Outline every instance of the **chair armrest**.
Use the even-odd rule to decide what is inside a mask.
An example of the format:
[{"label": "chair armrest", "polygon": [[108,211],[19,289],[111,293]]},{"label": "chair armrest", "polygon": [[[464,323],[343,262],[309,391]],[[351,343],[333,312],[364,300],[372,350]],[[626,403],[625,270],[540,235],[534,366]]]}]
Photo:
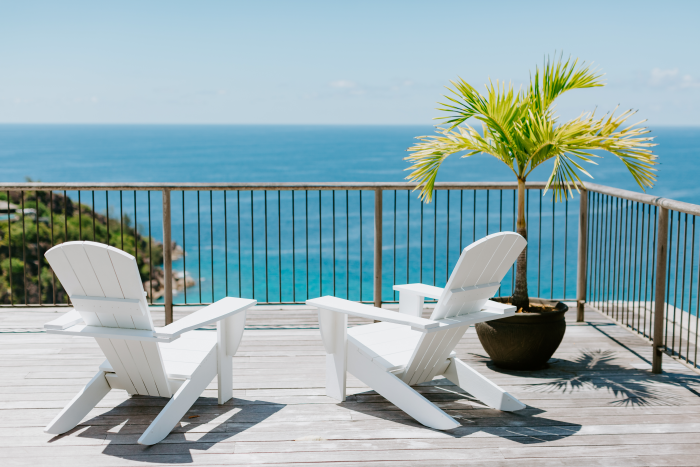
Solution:
[{"label": "chair armrest", "polygon": [[413,283],[415,284],[394,285],[392,289],[397,291],[435,299],[439,299],[443,292],[444,288],[437,287],[419,283]]},{"label": "chair armrest", "polygon": [[174,338],[184,333],[222,320],[256,305],[257,300],[230,297],[226,297],[218,301],[176,321],[164,327],[159,328],[155,328],[154,335],[161,338]]},{"label": "chair armrest", "polygon": [[315,307],[359,317],[406,325],[417,331],[425,332],[429,329],[439,327],[439,323],[428,319],[398,313],[351,301],[330,296],[325,296],[319,298],[307,300],[306,304]]},{"label": "chair armrest", "polygon": [[58,334],[84,337],[105,338],[109,339],[132,340],[151,342],[169,342],[179,337],[178,335],[170,338],[156,336],[154,332],[149,330],[143,330],[105,327],[99,326],[76,325],[62,330],[56,329],[47,329],[47,333],[54,334]]},{"label": "chair armrest", "polygon": [[56,319],[44,324],[44,328],[47,330],[63,330],[81,322],[82,318],[79,312],[74,309],[72,309],[67,312]]},{"label": "chair armrest", "polygon": [[507,304],[491,301],[493,300],[488,300],[485,305],[483,309],[494,313],[509,314],[513,313],[518,309],[513,305]]}]

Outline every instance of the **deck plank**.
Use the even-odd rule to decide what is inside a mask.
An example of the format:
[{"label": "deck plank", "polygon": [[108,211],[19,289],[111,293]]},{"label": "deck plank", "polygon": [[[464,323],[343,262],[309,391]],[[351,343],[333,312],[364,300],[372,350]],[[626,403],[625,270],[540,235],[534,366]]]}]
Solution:
[{"label": "deck plank", "polygon": [[[347,401],[341,404],[325,396],[324,354],[315,311],[305,306],[293,310],[271,306],[252,309],[238,354],[234,358],[234,399],[221,407],[216,402],[216,385],[214,381],[166,440],[148,449],[135,442],[168,400],[139,396],[129,398],[123,391],[113,391],[72,431],[60,437],[43,434],[43,427],[93,375],[104,357],[91,339],[45,334],[40,327],[65,309],[0,310],[0,454],[4,465],[108,466],[115,465],[169,465],[181,463],[200,465],[316,465],[321,464],[406,466],[421,465],[473,465],[496,466],[555,465],[585,466],[696,465],[700,454],[700,374],[664,356],[665,372],[661,375],[650,374],[651,349],[648,343],[588,307],[585,323],[568,322],[566,338],[548,368],[539,372],[508,372],[492,367],[472,327],[456,348],[457,355],[529,406],[514,414],[488,409],[445,379],[437,378],[417,389],[463,424],[449,433],[427,429],[349,375]],[[162,310],[154,310],[155,325],[162,325]],[[178,307],[175,318],[185,316],[189,310]]]}]

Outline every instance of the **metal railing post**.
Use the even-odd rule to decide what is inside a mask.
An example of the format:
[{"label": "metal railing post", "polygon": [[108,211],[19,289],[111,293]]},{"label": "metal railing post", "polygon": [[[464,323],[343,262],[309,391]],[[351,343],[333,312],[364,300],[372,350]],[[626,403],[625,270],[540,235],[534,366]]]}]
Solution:
[{"label": "metal railing post", "polygon": [[656,281],[655,288],[654,319],[652,369],[652,373],[662,373],[662,355],[665,349],[663,342],[664,340],[664,326],[666,283],[666,272],[668,241],[668,209],[663,207],[659,207],[657,232],[656,257]]},{"label": "metal railing post", "polygon": [[380,187],[375,190],[375,205],[374,228],[374,284],[373,288],[374,306],[377,307],[381,307],[382,302],[382,298],[381,294],[382,290],[382,198],[383,191]]},{"label": "metal railing post", "polygon": [[164,298],[165,312],[165,325],[173,322],[172,284],[172,256],[171,233],[171,213],[170,190],[163,189],[162,193],[163,205],[163,240],[164,282],[165,294]]},{"label": "metal railing post", "polygon": [[[578,238],[577,280],[577,290],[576,294],[577,302],[577,322],[584,322],[584,308],[586,299],[587,277],[587,249],[588,243],[587,239],[588,225],[588,190],[582,189],[580,195],[579,225]],[[563,295],[566,296],[566,290]]]}]

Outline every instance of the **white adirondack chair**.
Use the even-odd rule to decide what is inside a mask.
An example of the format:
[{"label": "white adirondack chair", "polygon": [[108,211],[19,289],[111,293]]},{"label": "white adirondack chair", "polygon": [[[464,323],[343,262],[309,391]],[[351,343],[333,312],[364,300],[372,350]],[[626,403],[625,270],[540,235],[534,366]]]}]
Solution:
[{"label": "white adirondack chair", "polygon": [[[214,377],[218,375],[218,401],[221,405],[232,398],[232,358],[241,340],[245,324],[246,310],[256,304],[255,300],[226,297],[163,328],[154,328],[134,256],[100,243],[78,241],[63,243],[47,251],[45,256],[70,297],[74,308],[60,318],[44,325],[47,332],[66,335],[94,337],[107,359],[93,378],[47,426],[44,431],[51,434],[65,433],[75,427],[111,389],[124,389],[127,393],[171,398],[168,403],[138,440],[139,444],[152,445],[164,439],[194,403]],[[193,330],[217,322],[217,332]]]},{"label": "white adirondack chair", "polygon": [[[458,422],[416,391],[410,386],[433,380],[434,376],[442,375],[490,407],[505,411],[513,411],[525,408],[524,404],[457,358],[453,350],[470,325],[509,316],[515,313],[516,307],[489,301],[497,291],[504,276],[526,244],[524,237],[512,232],[503,232],[490,235],[472,244],[464,249],[445,287],[441,288],[422,284],[395,285],[393,289],[400,292],[398,313],[330,296],[307,300],[307,304],[319,308],[319,323],[326,354],[326,394],[344,402],[346,395],[346,370],[425,426],[442,430],[452,429],[461,426]],[[375,319],[383,322],[347,328],[347,315]],[[429,320],[421,317],[425,297],[439,299]]]}]

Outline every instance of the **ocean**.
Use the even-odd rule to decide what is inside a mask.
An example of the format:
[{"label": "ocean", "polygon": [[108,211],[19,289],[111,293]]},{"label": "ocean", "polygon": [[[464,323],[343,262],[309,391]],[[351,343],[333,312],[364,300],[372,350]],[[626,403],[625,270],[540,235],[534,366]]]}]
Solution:
[{"label": "ocean", "polygon": [[[61,125],[0,125],[0,181],[90,182],[398,182],[407,176],[406,149],[413,144],[415,136],[434,133],[429,126]],[[173,192],[173,240],[186,247],[186,259],[174,262],[174,268],[196,278],[197,285],[187,290],[187,302],[209,301],[227,295],[253,296],[260,301],[300,301],[309,296],[332,293],[354,299],[371,300],[373,193],[363,193],[361,212],[359,192],[338,192],[295,194],[293,222],[291,192],[261,194],[228,192],[226,200],[228,223],[223,226],[224,193],[200,193],[199,206],[195,192],[182,193]],[[394,299],[390,284],[410,281],[443,284],[462,247],[488,233],[512,228],[513,192],[450,192],[449,197],[441,192],[436,204],[421,206],[413,192],[384,193],[383,300]],[[575,292],[575,259],[578,199],[552,206],[551,195],[541,198],[532,192],[530,202],[529,282],[531,295],[571,298]],[[699,167],[693,162],[700,144],[700,128],[653,127],[659,158],[658,183],[648,194],[700,204]],[[514,181],[512,171],[490,156],[478,155],[466,160],[451,155],[440,170],[438,181]],[[597,183],[641,192],[620,161],[608,154],[588,168]],[[151,202],[152,236],[162,239],[160,193],[154,191]],[[137,215],[141,232],[146,234],[148,211],[146,192],[137,195]],[[552,163],[538,167],[529,180],[546,180]],[[134,192],[124,192],[125,213],[133,216]],[[552,233],[553,212],[559,225],[567,218],[567,234]],[[105,210],[104,193],[97,193],[96,210]],[[118,193],[109,194],[110,213],[118,204]],[[179,292],[174,301],[184,304],[186,295]],[[337,211],[335,223],[327,220],[334,207]],[[510,275],[503,281],[510,288]]]}]

